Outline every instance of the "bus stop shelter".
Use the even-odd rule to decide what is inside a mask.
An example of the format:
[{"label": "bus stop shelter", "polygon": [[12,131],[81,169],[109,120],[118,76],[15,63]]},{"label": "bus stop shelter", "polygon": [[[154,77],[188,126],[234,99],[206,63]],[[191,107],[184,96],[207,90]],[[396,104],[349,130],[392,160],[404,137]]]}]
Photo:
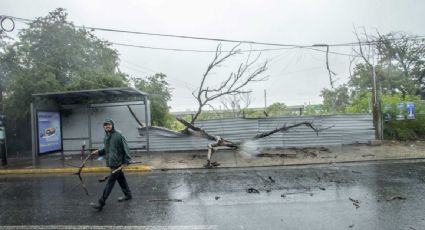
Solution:
[{"label": "bus stop shelter", "polygon": [[[115,122],[115,127],[124,134],[131,150],[141,150],[149,152],[149,140],[150,110],[148,94],[134,88],[129,87],[125,88],[111,88],[73,91],[59,92],[53,92],[33,94],[33,102],[30,109],[31,115],[32,155],[34,164],[38,156],[53,153],[60,153],[64,155],[80,153],[82,149],[95,149],[103,147],[103,141],[104,131],[102,125],[105,119],[113,119]],[[143,136],[139,134],[138,129],[143,127],[146,129],[146,135]]]}]

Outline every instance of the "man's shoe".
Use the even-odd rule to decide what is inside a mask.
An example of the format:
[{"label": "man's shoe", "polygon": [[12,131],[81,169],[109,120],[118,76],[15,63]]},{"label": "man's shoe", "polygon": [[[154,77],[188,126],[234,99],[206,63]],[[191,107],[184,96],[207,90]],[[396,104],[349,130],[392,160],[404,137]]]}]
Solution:
[{"label": "man's shoe", "polygon": [[90,203],[90,206],[95,209],[101,211],[103,208],[105,204],[103,204],[99,202],[97,203],[92,203],[94,202]]},{"label": "man's shoe", "polygon": [[118,203],[119,202],[127,201],[132,199],[132,197],[130,196],[126,196],[122,197],[118,197],[117,201],[118,199]]}]

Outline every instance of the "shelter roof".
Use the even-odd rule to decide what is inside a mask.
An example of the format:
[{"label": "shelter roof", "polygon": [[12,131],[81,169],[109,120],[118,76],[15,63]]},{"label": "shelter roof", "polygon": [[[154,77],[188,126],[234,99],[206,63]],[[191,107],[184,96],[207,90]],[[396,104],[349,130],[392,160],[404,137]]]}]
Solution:
[{"label": "shelter roof", "polygon": [[83,90],[73,91],[53,92],[41,93],[33,94],[33,97],[38,98],[50,99],[55,101],[59,104],[76,104],[99,103],[103,103],[118,102],[127,101],[144,100],[148,94],[137,89],[129,87],[123,88],[109,88],[99,89]]}]

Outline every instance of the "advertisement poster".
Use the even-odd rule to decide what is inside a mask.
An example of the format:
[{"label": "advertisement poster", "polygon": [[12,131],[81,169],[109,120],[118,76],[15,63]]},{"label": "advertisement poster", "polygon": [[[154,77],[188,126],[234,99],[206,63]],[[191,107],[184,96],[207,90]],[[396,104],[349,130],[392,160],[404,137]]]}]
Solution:
[{"label": "advertisement poster", "polygon": [[61,126],[60,116],[59,112],[37,112],[38,142],[39,149],[39,154],[42,154],[62,150]]},{"label": "advertisement poster", "polygon": [[404,115],[404,103],[398,103],[397,105],[397,109],[396,120],[404,120],[405,116]]},{"label": "advertisement poster", "polygon": [[414,103],[410,102],[407,102],[406,105],[407,119],[415,119],[415,108]]}]

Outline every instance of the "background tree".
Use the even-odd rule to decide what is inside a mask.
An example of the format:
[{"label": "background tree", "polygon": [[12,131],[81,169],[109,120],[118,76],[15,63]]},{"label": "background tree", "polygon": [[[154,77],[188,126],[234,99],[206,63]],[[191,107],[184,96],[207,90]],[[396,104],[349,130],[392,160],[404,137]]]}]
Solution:
[{"label": "background tree", "polygon": [[4,110],[4,103],[3,96],[5,88],[5,74],[3,70],[5,67],[3,66],[10,65],[10,60],[9,60],[3,57],[5,57],[5,51],[7,43],[11,39],[6,33],[6,31],[3,31],[1,28],[0,31],[0,113],[2,114],[4,113],[3,108]]},{"label": "background tree", "polygon": [[337,87],[333,90],[329,89],[324,89],[321,91],[321,95],[323,99],[323,105],[322,109],[328,113],[336,112],[339,113],[344,113],[346,109],[346,108],[349,104],[350,100],[348,87],[344,84]]},{"label": "background tree", "polygon": [[28,24],[28,28],[22,30],[18,35],[17,41],[7,45],[0,57],[0,78],[5,83],[6,97],[6,111],[9,116],[22,119],[28,118],[31,95],[38,92],[101,88],[127,86],[126,75],[120,72],[118,68],[118,54],[116,50],[110,48],[110,44],[97,38],[86,29],[77,29],[72,22],[67,21],[67,14],[64,9],[58,8],[44,17],[38,18]]},{"label": "background tree", "polygon": [[[383,93],[384,92],[391,94],[401,93],[405,95],[410,94],[416,94],[417,88],[414,82],[407,78],[405,76],[402,71],[394,66],[388,66],[380,65],[375,68],[377,84]],[[354,73],[349,80],[348,85],[356,95],[363,94],[371,91],[372,87],[372,71],[371,67],[361,63],[356,65],[354,69]]]},{"label": "background tree", "polygon": [[[393,94],[400,93],[405,96],[408,95],[419,95],[424,99],[425,63],[425,39],[421,39],[414,36],[398,32],[400,33],[391,33],[384,35],[378,34],[377,36],[369,35],[364,37],[373,37],[375,42],[371,42],[377,55],[376,63],[376,70],[375,68],[377,82],[382,91]],[[371,63],[364,52],[365,60],[369,60],[363,63],[358,63],[354,68],[354,74],[352,74],[349,84],[358,95],[371,90],[372,84],[372,67]],[[361,55],[363,52],[356,52]]]},{"label": "background tree", "polygon": [[381,58],[380,62],[388,66],[392,66],[400,70],[406,83],[408,81],[411,85],[406,87],[410,90],[408,92],[402,91],[403,95],[409,94],[422,96],[422,99],[425,99],[425,95],[424,91],[425,87],[425,39],[423,38],[400,32],[395,32],[382,35],[378,33],[377,49]]},{"label": "background tree", "polygon": [[166,80],[166,75],[161,73],[157,73],[157,74],[150,76],[145,79],[136,79],[135,86],[142,91],[148,93],[151,104],[151,121],[153,125],[171,128],[174,121],[174,118],[170,115],[168,103],[171,99],[171,90],[167,81]]},{"label": "background tree", "polygon": [[[407,95],[403,96],[402,92],[394,94],[383,94],[382,96],[383,114],[387,113],[390,114],[391,120],[385,121],[384,130],[384,136],[386,139],[411,140],[421,139],[425,138],[425,104],[421,101],[419,96]],[[352,113],[371,113],[371,94],[369,91],[368,93],[354,97],[353,99],[353,103],[347,107],[347,112]],[[416,118],[411,120],[395,120],[397,113],[397,105],[402,102],[410,102],[414,103],[415,107]]]},{"label": "background tree", "polygon": [[[59,8],[51,12],[47,16],[38,18],[28,23],[27,28],[21,30],[15,41],[6,41],[0,52],[0,89],[4,90],[4,100],[5,112],[8,119],[7,132],[9,137],[8,147],[11,152],[22,151],[30,148],[30,126],[29,109],[32,98],[32,94],[44,92],[128,86],[126,76],[118,68],[119,59],[117,51],[111,48],[109,43],[101,40],[85,29],[77,28],[67,20],[67,14],[64,9]],[[16,150],[17,146],[21,149]]]},{"label": "background tree", "polygon": [[226,95],[220,98],[221,104],[223,105],[224,109],[230,112],[232,117],[241,117],[244,110],[248,108],[252,101],[251,94],[249,93],[240,93],[242,94],[230,95]]},{"label": "background tree", "polygon": [[[352,112],[369,113],[374,110],[383,109],[388,106],[395,107],[397,103],[404,102],[414,102],[417,116],[415,120],[395,121],[388,121],[384,122],[384,134],[385,138],[403,139],[412,139],[423,138],[425,135],[425,129],[422,124],[425,118],[423,112],[423,104],[419,99],[425,99],[425,39],[423,38],[400,32],[390,33],[383,35],[378,32],[375,35],[367,34],[364,29],[361,36],[356,32],[358,40],[358,47],[353,51],[358,55],[360,62],[355,65],[349,81],[347,85],[350,97],[348,106],[345,106],[345,112],[354,113]],[[329,96],[337,92],[325,88],[322,92],[324,108],[329,107]],[[377,99],[381,98],[381,105],[374,101],[375,97],[371,94],[373,87],[373,71],[375,72],[376,82]],[[342,99],[347,99],[345,92],[341,91]],[[374,124],[380,124],[375,117],[374,112]],[[344,112],[343,106],[339,110],[339,112]],[[348,102],[345,100],[340,100],[343,102]]]},{"label": "background tree", "polygon": [[291,115],[292,113],[287,107],[284,103],[276,102],[266,108],[266,112],[268,115],[269,116],[278,116],[287,115]]}]

